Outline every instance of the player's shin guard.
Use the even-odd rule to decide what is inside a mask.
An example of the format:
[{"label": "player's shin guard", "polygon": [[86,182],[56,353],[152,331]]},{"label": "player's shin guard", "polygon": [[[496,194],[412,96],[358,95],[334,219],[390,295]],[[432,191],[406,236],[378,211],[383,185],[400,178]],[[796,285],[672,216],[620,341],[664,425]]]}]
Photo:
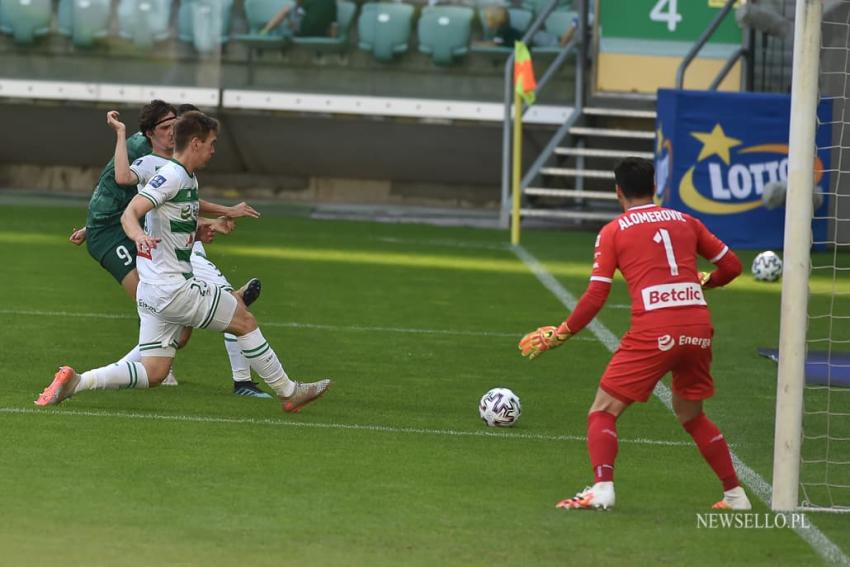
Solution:
[{"label": "player's shin guard", "polygon": [[693,438],[702,455],[722,482],[724,491],[730,490],[740,485],[732,461],[728,446],[720,430],[703,412],[696,417],[682,425]]},{"label": "player's shin guard", "polygon": [[140,389],[150,388],[146,371],[143,365],[138,362],[121,362],[84,372],[74,393],[86,390],[123,389],[135,388]]},{"label": "player's shin guard", "polygon": [[236,336],[225,332],[224,337],[224,342],[232,370],[232,374],[234,382],[240,382],[249,381],[251,378],[250,366],[248,361],[243,354]]},{"label": "player's shin guard", "polygon": [[276,392],[278,396],[285,397],[291,396],[295,390],[295,383],[289,379],[274,351],[265,339],[259,328],[238,338],[237,343],[252,369]]},{"label": "player's shin guard", "polygon": [[588,419],[588,426],[587,441],[595,482],[606,482],[613,481],[614,465],[618,450],[618,442],[616,424],[617,417],[605,411],[597,411],[589,414]]}]

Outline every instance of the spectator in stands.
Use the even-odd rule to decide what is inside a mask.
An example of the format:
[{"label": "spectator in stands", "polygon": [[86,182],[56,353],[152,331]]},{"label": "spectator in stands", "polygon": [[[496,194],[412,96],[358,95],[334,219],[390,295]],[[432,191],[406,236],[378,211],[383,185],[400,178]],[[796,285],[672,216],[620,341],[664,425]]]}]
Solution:
[{"label": "spectator in stands", "polygon": [[[511,26],[509,10],[504,6],[498,5],[490,5],[483,9],[487,28],[493,32],[492,40],[483,42],[487,44],[491,43],[497,46],[512,48],[515,42],[520,40],[525,36],[523,32]],[[577,17],[559,38],[548,32],[541,30],[535,33],[530,42],[530,46],[543,47],[566,46],[577,31],[578,22]]]},{"label": "spectator in stands", "polygon": [[337,21],[337,7],[336,0],[298,0],[295,5],[289,4],[280,10],[264,27],[260,33],[265,35],[282,23],[288,17],[288,23],[294,35],[310,37],[334,37],[338,34]]}]

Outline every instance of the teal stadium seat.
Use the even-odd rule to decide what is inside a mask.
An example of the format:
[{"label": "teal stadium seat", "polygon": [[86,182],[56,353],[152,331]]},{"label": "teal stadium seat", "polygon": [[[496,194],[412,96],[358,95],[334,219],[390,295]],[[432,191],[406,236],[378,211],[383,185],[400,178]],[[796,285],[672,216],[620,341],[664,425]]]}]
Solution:
[{"label": "teal stadium seat", "polygon": [[90,47],[98,40],[108,36],[111,10],[111,2],[107,0],[60,0],[58,17],[60,33],[71,36],[74,45],[80,47]]},{"label": "teal stadium seat", "polygon": [[198,52],[207,54],[217,52],[220,45],[228,41],[233,4],[233,0],[182,0],[178,12],[178,40],[192,43]]},{"label": "teal stadium seat", "polygon": [[551,46],[533,46],[533,51],[537,53],[558,53],[562,49],[558,41],[570,27],[574,26],[577,18],[577,12],[561,10],[555,10],[547,18],[544,24],[544,29],[553,39],[555,43]]},{"label": "teal stadium seat", "polygon": [[434,63],[440,65],[448,65],[468,53],[471,31],[471,23],[475,14],[472,8],[461,6],[430,6],[423,8],[418,24],[419,51],[430,55]]},{"label": "teal stadium seat", "polygon": [[11,34],[12,30],[7,14],[7,10],[6,6],[9,0],[0,0],[0,33]]},{"label": "teal stadium seat", "polygon": [[320,51],[324,51],[341,52],[346,50],[349,45],[350,31],[353,23],[357,8],[356,4],[348,0],[337,0],[337,26],[338,32],[336,37],[293,37],[293,43],[300,45],[305,45],[313,47]]},{"label": "teal stadium seat", "polygon": [[[535,16],[542,12],[552,0],[522,0],[522,8],[532,11]],[[568,10],[572,8],[573,0],[559,0],[553,10]]]},{"label": "teal stadium seat", "polygon": [[45,35],[49,32],[52,14],[52,4],[50,0],[2,0],[5,10],[5,15],[8,20],[10,30],[16,43],[23,44],[32,44],[37,37]]},{"label": "teal stadium seat", "polygon": [[294,6],[294,0],[245,0],[244,7],[249,29],[248,34],[235,34],[233,39],[253,49],[260,49],[281,48],[291,41],[292,34],[290,29],[285,21],[265,35],[259,34],[263,27],[286,5]]},{"label": "teal stadium seat", "polygon": [[[531,11],[521,8],[512,8],[508,10],[511,27],[524,34],[531,24],[534,16]],[[473,45],[470,49],[472,52],[503,57],[507,56],[513,52],[513,46],[501,46],[495,45]],[[479,19],[482,29],[482,38],[491,42],[495,36],[496,29],[490,29],[487,23],[485,9],[484,7],[479,10]]]},{"label": "teal stadium seat", "polygon": [[149,48],[156,42],[170,38],[170,19],[172,4],[172,0],[119,0],[118,11],[119,35],[126,39],[132,40],[135,45],[140,48]]},{"label": "teal stadium seat", "polygon": [[397,3],[366,3],[362,7],[360,16],[358,20],[358,34],[359,38],[358,47],[362,50],[371,52],[376,59],[383,62],[391,61],[395,55],[405,53],[408,49],[411,32],[411,25],[414,9],[412,5]]}]

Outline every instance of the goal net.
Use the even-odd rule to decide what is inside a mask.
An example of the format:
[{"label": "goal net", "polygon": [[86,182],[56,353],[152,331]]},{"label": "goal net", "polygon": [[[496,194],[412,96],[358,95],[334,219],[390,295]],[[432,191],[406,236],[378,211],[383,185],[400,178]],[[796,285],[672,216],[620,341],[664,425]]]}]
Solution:
[{"label": "goal net", "polygon": [[[788,185],[786,204],[785,262],[780,339],[780,364],[777,403],[773,506],[775,510],[800,509],[850,513],[850,99],[850,0],[797,0]],[[814,125],[831,128],[831,142],[817,146],[812,130]],[[812,238],[811,217],[827,220],[827,236]],[[830,160],[824,171],[818,171],[814,157],[826,149]],[[816,107],[825,101],[831,110],[818,118]],[[817,206],[822,199],[829,201],[826,207]]]}]

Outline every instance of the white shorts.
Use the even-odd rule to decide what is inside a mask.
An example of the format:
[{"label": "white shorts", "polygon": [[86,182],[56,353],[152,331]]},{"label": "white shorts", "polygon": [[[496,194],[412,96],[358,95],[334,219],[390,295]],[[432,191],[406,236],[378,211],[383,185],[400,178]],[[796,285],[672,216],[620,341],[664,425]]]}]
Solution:
[{"label": "white shorts", "polygon": [[228,291],[233,291],[233,288],[225,277],[215,264],[206,258],[205,251],[200,241],[196,241],[193,247],[191,258],[192,269],[195,277],[199,279],[223,288]]},{"label": "white shorts", "polygon": [[229,291],[218,285],[194,277],[182,283],[159,285],[140,283],[137,289],[137,307],[140,318],[139,348],[142,356],[175,357],[177,342],[184,327],[204,328],[222,332],[229,326],[237,307],[237,300]]}]

